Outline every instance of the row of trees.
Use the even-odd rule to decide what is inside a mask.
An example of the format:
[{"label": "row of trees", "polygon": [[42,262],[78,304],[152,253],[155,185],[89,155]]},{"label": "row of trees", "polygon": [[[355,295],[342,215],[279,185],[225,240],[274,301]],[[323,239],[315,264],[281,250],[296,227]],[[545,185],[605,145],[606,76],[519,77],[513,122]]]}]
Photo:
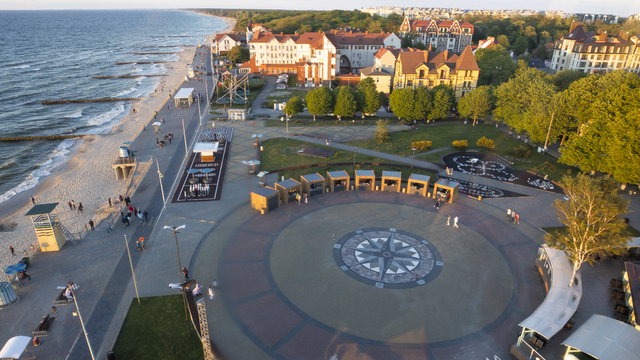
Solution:
[{"label": "row of trees", "polygon": [[427,120],[427,122],[437,119],[444,118],[450,114],[456,102],[454,90],[449,85],[440,85],[431,89],[424,87],[419,87],[415,90],[410,88],[400,89],[396,89],[390,94],[389,103],[395,116],[405,121],[422,120]]}]

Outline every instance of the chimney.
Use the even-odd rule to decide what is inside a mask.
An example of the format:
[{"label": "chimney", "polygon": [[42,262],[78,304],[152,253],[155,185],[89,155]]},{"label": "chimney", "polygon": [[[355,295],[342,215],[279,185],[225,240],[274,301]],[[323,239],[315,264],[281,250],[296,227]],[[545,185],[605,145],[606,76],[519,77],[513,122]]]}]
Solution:
[{"label": "chimney", "polygon": [[569,33],[573,32],[573,31],[577,26],[581,26],[584,24],[581,22],[572,22],[570,28]]},{"label": "chimney", "polygon": [[629,37],[629,32],[622,30],[620,30],[619,35],[622,40],[627,41],[628,41],[630,36]]},{"label": "chimney", "polygon": [[281,36],[283,36],[283,32],[281,32]]},{"label": "chimney", "polygon": [[444,50],[446,51],[443,51],[444,60],[446,61],[448,58],[448,50]]}]

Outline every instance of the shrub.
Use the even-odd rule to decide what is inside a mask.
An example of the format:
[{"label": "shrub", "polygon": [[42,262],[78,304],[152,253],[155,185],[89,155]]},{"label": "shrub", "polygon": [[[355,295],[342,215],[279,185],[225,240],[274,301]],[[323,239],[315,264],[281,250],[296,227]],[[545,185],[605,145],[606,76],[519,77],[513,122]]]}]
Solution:
[{"label": "shrub", "polygon": [[411,147],[412,149],[421,150],[429,150],[432,145],[432,141],[419,141],[417,142],[413,142],[411,143]]},{"label": "shrub", "polygon": [[482,137],[482,138],[478,140],[477,145],[482,148],[486,148],[487,150],[491,150],[495,148],[495,144],[493,140],[489,139],[485,138],[487,137]]},{"label": "shrub", "polygon": [[386,143],[390,138],[390,136],[388,132],[388,122],[389,121],[380,119],[377,123],[377,130],[374,135],[374,137],[378,143]]},{"label": "shrub", "polygon": [[455,140],[457,141],[453,141],[452,145],[457,149],[460,150],[466,150],[466,149],[468,145],[468,141],[466,140]]},{"label": "shrub", "polygon": [[527,146],[523,145],[521,145],[517,147],[512,147],[508,149],[508,154],[514,156],[518,158],[528,158],[530,155],[530,150]]}]

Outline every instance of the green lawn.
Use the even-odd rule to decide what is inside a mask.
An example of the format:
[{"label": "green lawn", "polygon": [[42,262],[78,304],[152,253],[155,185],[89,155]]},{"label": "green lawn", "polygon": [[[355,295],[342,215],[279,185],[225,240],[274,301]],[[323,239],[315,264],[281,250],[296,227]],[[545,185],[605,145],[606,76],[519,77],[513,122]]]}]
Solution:
[{"label": "green lawn", "polygon": [[203,359],[202,345],[192,324],[185,319],[184,305],[181,295],[163,296],[140,298],[142,304],[138,304],[136,299],[132,299],[132,303],[113,350],[117,359],[136,359],[140,360],[171,359],[179,360],[188,359]]},{"label": "green lawn", "polygon": [[[546,227],[540,228],[544,231],[551,234],[564,231],[565,227],[564,226],[561,226],[557,227]],[[638,230],[627,224],[627,232],[630,237],[640,237],[640,230]]]},{"label": "green lawn", "polygon": [[[418,141],[432,141],[432,149],[451,147],[454,140],[468,140],[468,149],[480,149],[476,144],[478,140],[484,136],[495,141],[495,148],[491,153],[499,155],[513,162],[513,167],[519,169],[530,170],[542,175],[548,175],[553,180],[560,180],[565,174],[576,174],[579,170],[562,164],[557,163],[556,159],[548,155],[538,153],[535,148],[530,147],[530,153],[528,158],[516,158],[508,154],[508,149],[524,145],[519,141],[510,137],[494,127],[489,125],[478,125],[474,126],[461,124],[445,124],[437,126],[421,127],[416,130],[390,133],[390,139],[387,143],[381,144],[374,140],[357,141],[346,144],[403,156],[412,156],[411,143]],[[449,151],[444,150],[435,154],[417,155],[418,159],[437,162],[441,162],[441,157],[447,153],[457,151],[452,147]]]},{"label": "green lawn", "polygon": [[[378,119],[367,118],[364,120],[360,118],[353,118],[353,122],[351,118],[343,118],[343,121],[339,121],[335,118],[321,117],[316,117],[317,121],[313,121],[313,116],[309,115],[302,115],[304,116],[297,115],[294,120],[289,120],[289,126],[292,127],[315,126],[349,126],[366,125],[373,126],[377,124]],[[265,127],[284,127],[286,122],[277,120],[265,120]],[[400,121],[395,121],[389,124],[400,124]]]}]

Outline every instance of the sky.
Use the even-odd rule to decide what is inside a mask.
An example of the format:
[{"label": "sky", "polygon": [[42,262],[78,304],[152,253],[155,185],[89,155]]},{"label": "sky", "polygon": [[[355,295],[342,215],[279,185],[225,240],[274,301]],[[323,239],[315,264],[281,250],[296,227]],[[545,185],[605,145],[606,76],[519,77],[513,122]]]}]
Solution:
[{"label": "sky", "polygon": [[0,0],[0,10],[26,10],[99,9],[165,9],[184,8],[186,4],[190,8],[217,8],[274,9],[322,10],[341,9],[350,10],[373,6],[437,7],[438,6],[455,7],[463,9],[521,9],[544,10],[560,10],[570,13],[598,13],[618,15],[622,17],[640,13],[640,0],[542,0],[536,1],[526,0],[449,0],[445,2],[434,1],[430,2],[411,0],[353,0],[346,2],[342,0],[308,1],[292,0],[246,0],[230,6],[229,2],[206,0],[177,1],[173,0]]}]

